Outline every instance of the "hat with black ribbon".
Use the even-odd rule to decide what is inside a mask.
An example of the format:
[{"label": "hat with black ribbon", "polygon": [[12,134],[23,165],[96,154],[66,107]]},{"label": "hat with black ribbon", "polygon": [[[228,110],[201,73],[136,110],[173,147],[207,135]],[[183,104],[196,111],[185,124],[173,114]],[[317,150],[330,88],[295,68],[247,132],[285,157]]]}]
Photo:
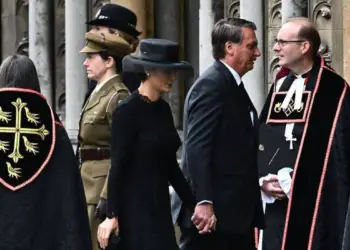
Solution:
[{"label": "hat with black ribbon", "polygon": [[123,63],[123,71],[128,72],[136,72],[140,73],[145,72],[145,69],[157,69],[172,70],[190,72],[192,75],[193,69],[191,64],[185,61],[180,61],[179,56],[179,45],[175,42],[164,39],[151,38],[149,39],[145,39],[140,42],[140,47],[138,56],[130,55],[124,56]]}]

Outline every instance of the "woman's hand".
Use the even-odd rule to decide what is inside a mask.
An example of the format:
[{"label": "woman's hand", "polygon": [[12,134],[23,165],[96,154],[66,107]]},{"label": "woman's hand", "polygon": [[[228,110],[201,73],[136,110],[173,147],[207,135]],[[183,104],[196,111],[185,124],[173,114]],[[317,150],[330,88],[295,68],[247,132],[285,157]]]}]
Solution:
[{"label": "woman's hand", "polygon": [[111,233],[115,233],[118,234],[119,232],[119,225],[117,217],[115,217],[111,219],[107,218],[99,225],[97,234],[97,238],[101,248],[104,249],[108,246],[109,236],[110,238]]}]

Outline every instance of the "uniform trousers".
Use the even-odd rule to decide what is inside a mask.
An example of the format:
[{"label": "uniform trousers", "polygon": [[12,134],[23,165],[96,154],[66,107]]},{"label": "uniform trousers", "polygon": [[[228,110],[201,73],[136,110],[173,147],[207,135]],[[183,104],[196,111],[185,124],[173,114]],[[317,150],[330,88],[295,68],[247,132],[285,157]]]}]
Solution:
[{"label": "uniform trousers", "polygon": [[97,205],[91,204],[90,204],[87,206],[89,221],[91,231],[91,235],[93,250],[99,250],[97,238],[97,232],[99,224],[102,223],[99,219],[95,218],[95,213]]}]

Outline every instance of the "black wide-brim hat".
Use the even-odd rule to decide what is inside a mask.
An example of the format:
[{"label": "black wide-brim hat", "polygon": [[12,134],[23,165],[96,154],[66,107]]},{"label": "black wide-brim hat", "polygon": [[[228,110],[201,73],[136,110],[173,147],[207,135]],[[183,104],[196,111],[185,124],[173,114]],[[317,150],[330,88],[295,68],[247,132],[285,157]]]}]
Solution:
[{"label": "black wide-brim hat", "polygon": [[140,48],[138,56],[130,55],[125,56],[123,60],[123,71],[125,72],[144,73],[148,69],[159,69],[181,71],[187,73],[193,74],[193,69],[191,64],[185,61],[179,61],[179,46],[177,43],[164,39],[151,38],[149,39],[145,39],[140,42]]},{"label": "black wide-brim hat", "polygon": [[136,29],[137,21],[137,16],[131,10],[120,5],[116,4],[109,3],[102,6],[100,10],[96,14],[95,19],[89,21],[85,24],[100,26],[104,26],[109,28],[113,28],[119,30],[128,34],[135,38],[137,38],[141,33]]}]

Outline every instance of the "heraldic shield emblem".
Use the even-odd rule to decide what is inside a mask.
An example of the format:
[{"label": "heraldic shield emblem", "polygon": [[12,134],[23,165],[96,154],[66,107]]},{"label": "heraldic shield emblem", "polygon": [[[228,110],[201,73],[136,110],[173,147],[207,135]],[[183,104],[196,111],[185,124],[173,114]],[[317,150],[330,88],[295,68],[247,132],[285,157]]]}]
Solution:
[{"label": "heraldic shield emblem", "polygon": [[0,89],[0,182],[6,187],[14,191],[24,187],[36,179],[47,165],[52,155],[55,143],[55,120],[53,112],[46,100],[40,93],[30,90],[14,88]]}]

